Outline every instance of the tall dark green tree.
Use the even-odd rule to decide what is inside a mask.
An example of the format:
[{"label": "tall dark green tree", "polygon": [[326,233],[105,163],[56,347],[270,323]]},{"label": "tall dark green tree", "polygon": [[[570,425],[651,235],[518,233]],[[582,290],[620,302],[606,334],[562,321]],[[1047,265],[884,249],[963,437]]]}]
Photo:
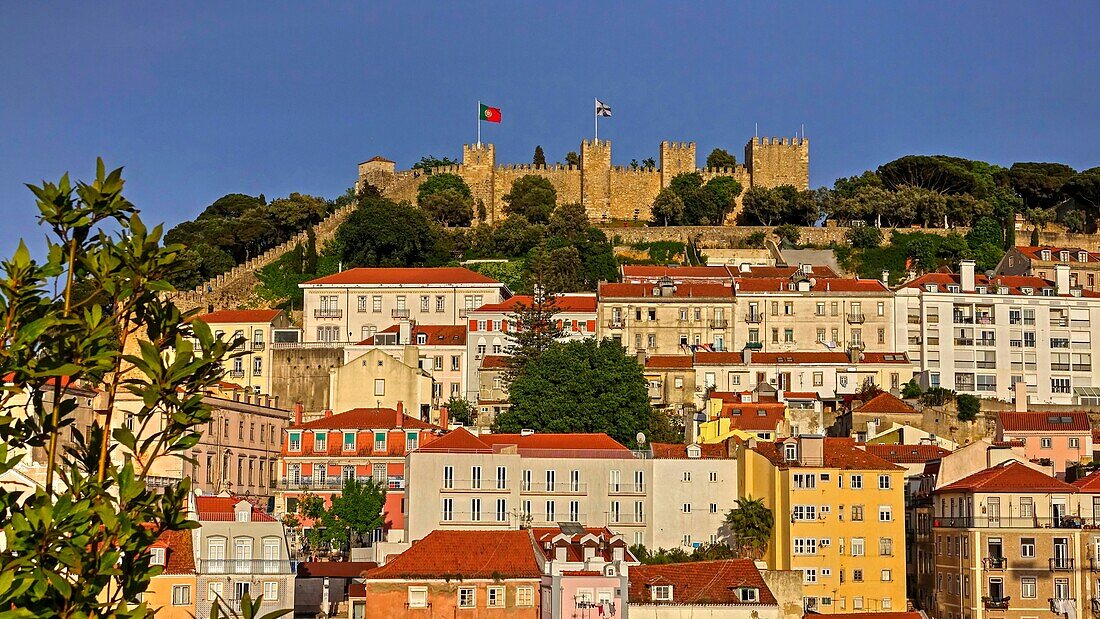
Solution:
[{"label": "tall dark green tree", "polygon": [[732,168],[736,167],[736,157],[730,154],[726,149],[716,148],[711,151],[706,160],[706,166],[710,169],[717,169]]},{"label": "tall dark green tree", "polygon": [[515,381],[533,361],[541,355],[563,336],[563,330],[557,316],[560,310],[557,304],[557,295],[543,287],[542,273],[537,273],[538,278],[530,303],[524,302],[517,303],[515,309],[508,317],[510,328],[507,337],[508,369],[507,378],[510,383]]},{"label": "tall dark green tree", "polygon": [[532,161],[532,164],[537,167],[546,167],[546,160],[544,152],[540,145],[536,145]]},{"label": "tall dark green tree", "polygon": [[642,368],[634,358],[626,355],[621,345],[611,340],[587,339],[552,344],[528,364],[511,383],[509,390],[510,409],[494,419],[494,432],[515,432],[527,428],[542,432],[604,432],[623,444],[634,445],[636,433],[648,430],[650,411],[647,385]]},{"label": "tall dark green tree", "polygon": [[579,155],[574,151],[568,151],[565,156],[565,165],[579,168],[581,164]]}]

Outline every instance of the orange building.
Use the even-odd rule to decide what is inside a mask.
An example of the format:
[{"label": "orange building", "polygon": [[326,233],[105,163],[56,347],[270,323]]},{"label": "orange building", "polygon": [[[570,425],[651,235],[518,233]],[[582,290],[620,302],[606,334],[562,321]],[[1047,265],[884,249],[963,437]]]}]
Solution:
[{"label": "orange building", "polygon": [[540,612],[540,586],[544,561],[528,530],[491,531],[439,530],[431,533],[383,566],[367,572],[362,587],[352,586],[349,596],[352,619],[404,617],[464,617],[537,618]]},{"label": "orange building", "polygon": [[402,541],[389,538],[391,533],[399,537],[403,535],[404,526],[403,505],[405,497],[405,457],[407,453],[436,439],[442,432],[441,428],[405,414],[400,403],[397,410],[385,408],[358,408],[337,414],[327,411],[323,417],[304,423],[299,415],[286,432],[280,460],[280,481],[276,500],[277,512],[294,513],[301,496],[305,494],[320,496],[329,504],[333,495],[338,495],[347,479],[362,480],[372,479],[386,484],[385,529],[387,541]]},{"label": "orange building", "polygon": [[196,613],[195,598],[197,587],[197,576],[191,530],[164,532],[150,548],[152,566],[163,566],[163,572],[152,578],[143,598],[156,613],[158,618],[167,619],[191,619]]}]

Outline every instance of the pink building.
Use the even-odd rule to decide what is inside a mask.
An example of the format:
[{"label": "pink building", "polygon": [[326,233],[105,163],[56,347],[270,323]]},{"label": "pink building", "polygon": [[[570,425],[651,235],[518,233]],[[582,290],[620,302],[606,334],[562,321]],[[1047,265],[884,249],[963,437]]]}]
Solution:
[{"label": "pink building", "polygon": [[624,617],[626,604],[625,593],[628,589],[628,570],[630,565],[638,565],[636,558],[631,554],[623,537],[607,528],[582,527],[579,523],[560,523],[558,527],[535,528],[531,530],[535,543],[546,558],[541,587],[541,619],[567,619],[575,617]]},{"label": "pink building", "polygon": [[1092,461],[1093,450],[1093,434],[1088,416],[1084,411],[1065,413],[1031,412],[1003,412],[998,416],[995,437],[997,441],[1023,441],[1025,456],[1032,460],[1050,460],[1057,477],[1064,480],[1067,463]]}]

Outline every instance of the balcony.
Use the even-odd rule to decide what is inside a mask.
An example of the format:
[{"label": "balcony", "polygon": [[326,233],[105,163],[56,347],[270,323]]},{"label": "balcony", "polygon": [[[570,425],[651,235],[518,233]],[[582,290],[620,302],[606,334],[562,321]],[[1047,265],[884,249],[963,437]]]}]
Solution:
[{"label": "balcony", "polygon": [[410,310],[406,308],[402,309],[395,309],[391,310],[391,318],[396,319],[408,319],[410,316]]},{"label": "balcony", "polygon": [[954,342],[956,346],[971,346],[974,342],[973,338],[959,337],[954,338]]},{"label": "balcony", "polygon": [[975,319],[975,324],[984,325],[991,325],[995,324],[995,320],[992,315],[984,314],[978,314]]},{"label": "balcony", "polygon": [[314,313],[314,317],[318,319],[340,319],[343,315],[343,311],[340,309],[332,309],[327,308],[323,309],[315,309]]},{"label": "balcony", "polygon": [[745,315],[745,322],[752,324],[757,324],[762,322],[763,317],[763,313],[755,313],[751,312]]},{"label": "balcony", "polygon": [[984,567],[988,570],[997,570],[1002,571],[1007,568],[1007,557],[987,557],[982,560]]},{"label": "balcony", "polygon": [[1074,569],[1075,562],[1074,558],[1066,557],[1054,557],[1049,559],[1050,571],[1073,571]]},{"label": "balcony", "polygon": [[985,608],[989,610],[1008,610],[1011,597],[1001,597],[983,596],[982,601]]},{"label": "balcony", "polygon": [[995,338],[981,338],[974,341],[979,346],[995,346],[996,342]]},{"label": "balcony", "polygon": [[991,528],[1014,529],[1040,529],[1044,528],[1069,529],[1076,529],[1100,527],[1100,519],[1071,516],[1064,516],[1060,518],[1043,517],[974,516],[976,517],[933,517],[932,525],[936,528]]},{"label": "balcony", "polygon": [[846,319],[849,324],[863,324],[865,321],[865,315],[862,313],[847,313]]},{"label": "balcony", "polygon": [[[316,477],[302,477],[296,480],[290,479],[280,479],[276,487],[282,490],[298,490],[321,489],[338,490],[343,488],[346,482],[352,479],[352,478],[345,478],[339,475],[333,475],[322,478]],[[404,488],[404,481],[402,477],[390,476],[387,481],[383,480],[388,485],[394,480],[400,480],[401,487]],[[360,483],[366,483],[372,480],[370,476],[353,478],[354,480]]]},{"label": "balcony", "polygon": [[200,574],[291,574],[296,573],[292,561],[285,560],[247,559],[199,559],[198,569]]},{"label": "balcony", "polygon": [[623,514],[607,513],[607,517],[606,522],[607,526],[627,526],[631,525],[638,526],[643,526],[647,523],[643,514]]},{"label": "balcony", "polygon": [[229,372],[229,376],[236,378],[241,378],[245,376],[245,371],[242,369],[234,369]]},{"label": "balcony", "polygon": [[251,351],[256,352],[261,352],[265,350],[265,342],[261,341],[252,341],[250,344]]},{"label": "balcony", "polygon": [[252,372],[253,376],[257,377],[262,376],[263,373],[262,368],[258,367],[254,367]]},{"label": "balcony", "polygon": [[160,488],[173,486],[183,481],[179,478],[158,476],[146,476],[144,480],[147,488]]},{"label": "balcony", "polygon": [[621,483],[617,484],[611,483],[608,487],[609,494],[628,494],[641,495],[646,493],[646,487],[644,483],[631,483],[633,484]]},{"label": "balcony", "polygon": [[952,317],[952,322],[955,324],[974,324],[974,317],[970,315],[955,313]]},{"label": "balcony", "polygon": [[607,322],[608,328],[613,329],[620,329],[624,328],[625,324],[624,319],[620,318],[613,318]]},{"label": "balcony", "polygon": [[525,487],[522,491],[525,494],[582,494],[587,493],[588,485],[586,482],[564,482],[560,483],[532,483],[529,487]]},{"label": "balcony", "polygon": [[711,328],[718,329],[725,329],[727,326],[727,321],[724,319],[713,319],[709,321],[709,323]]}]

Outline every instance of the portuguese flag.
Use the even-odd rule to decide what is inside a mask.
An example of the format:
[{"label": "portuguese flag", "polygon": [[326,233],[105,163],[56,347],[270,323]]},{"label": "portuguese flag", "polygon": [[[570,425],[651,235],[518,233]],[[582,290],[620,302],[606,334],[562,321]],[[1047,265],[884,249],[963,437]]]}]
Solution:
[{"label": "portuguese flag", "polygon": [[500,108],[491,107],[484,104],[480,104],[479,120],[483,120],[487,122],[500,123],[501,121],[501,113]]}]

